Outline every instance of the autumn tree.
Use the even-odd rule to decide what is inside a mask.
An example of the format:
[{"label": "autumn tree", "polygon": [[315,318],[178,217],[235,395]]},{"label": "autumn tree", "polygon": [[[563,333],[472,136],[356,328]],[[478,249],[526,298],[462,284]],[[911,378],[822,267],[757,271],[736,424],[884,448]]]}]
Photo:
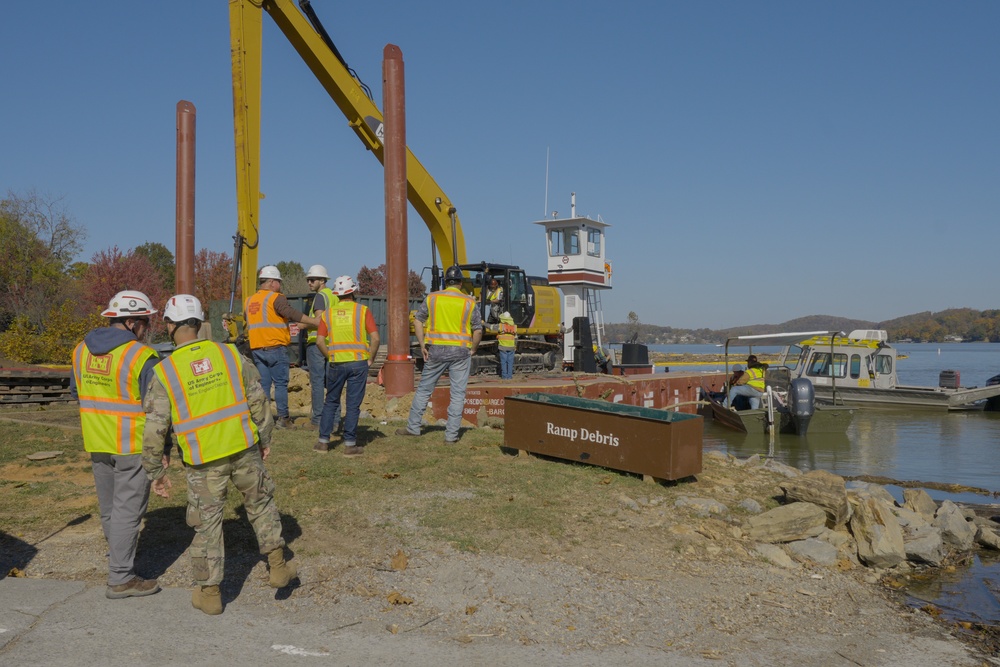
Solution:
[{"label": "autumn tree", "polygon": [[86,237],[86,231],[74,222],[63,207],[61,199],[41,195],[31,189],[24,197],[9,190],[7,198],[0,199],[0,285],[4,286],[0,294],[0,326],[7,326],[15,316],[23,317],[35,327],[42,326],[50,309],[72,298],[74,285],[67,278],[66,273]]},{"label": "autumn tree", "polygon": [[[201,300],[204,308],[208,308],[212,301],[221,300],[226,300],[230,298],[232,275],[232,258],[227,254],[206,249],[202,249],[195,255],[194,266],[195,296]],[[235,298],[237,305],[241,300],[240,285],[238,280]]]},{"label": "autumn tree", "polygon": [[293,261],[282,261],[275,264],[282,276],[282,292],[285,294],[304,294],[309,292],[308,284],[305,278],[305,270],[299,262]]},{"label": "autumn tree", "polygon": [[9,190],[7,198],[0,201],[0,216],[16,220],[25,227],[32,237],[61,268],[66,268],[79,253],[86,238],[86,230],[75,222],[66,210],[62,202],[63,198],[40,194],[32,188],[22,197]]},{"label": "autumn tree", "polygon": [[164,244],[157,242],[148,242],[138,246],[133,250],[136,254],[144,256],[148,259],[160,277],[164,288],[172,293],[176,283],[176,262],[173,254]]},{"label": "autumn tree", "polygon": [[[387,271],[386,263],[374,269],[364,266],[358,271],[357,279],[360,294],[371,296],[385,296],[388,290]],[[409,270],[407,277],[407,291],[410,299],[422,299],[427,293],[427,289],[420,276],[415,271]]]},{"label": "autumn tree", "polygon": [[383,264],[376,269],[372,269],[366,266],[362,266],[357,275],[357,280],[359,292],[364,295],[377,296],[386,294],[388,287]]},{"label": "autumn tree", "polygon": [[[153,307],[162,312],[166,300],[170,295],[170,290],[165,289],[159,274],[146,256],[138,253],[133,248],[124,253],[116,246],[94,253],[83,279],[84,287],[84,297],[93,309],[103,310],[116,293],[123,290],[137,290],[146,294],[152,301]],[[153,333],[157,334],[163,331],[162,320],[158,317],[153,317],[152,324]]]}]

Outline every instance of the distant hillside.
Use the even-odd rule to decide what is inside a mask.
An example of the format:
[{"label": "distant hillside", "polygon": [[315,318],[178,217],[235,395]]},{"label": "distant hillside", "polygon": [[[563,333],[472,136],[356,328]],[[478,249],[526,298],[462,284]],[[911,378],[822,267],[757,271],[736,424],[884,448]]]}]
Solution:
[{"label": "distant hillside", "polygon": [[703,329],[684,329],[648,324],[618,323],[605,325],[605,337],[608,342],[617,343],[629,340],[638,332],[638,342],[649,344],[705,344],[720,343],[733,336],[788,332],[827,330],[849,332],[856,329],[886,329],[891,342],[909,338],[914,341],[943,342],[959,340],[1000,342],[1000,310],[979,311],[967,308],[957,308],[933,313],[928,311],[881,322],[874,322],[827,315],[815,315],[799,318],[778,324],[755,324],[719,330]]}]

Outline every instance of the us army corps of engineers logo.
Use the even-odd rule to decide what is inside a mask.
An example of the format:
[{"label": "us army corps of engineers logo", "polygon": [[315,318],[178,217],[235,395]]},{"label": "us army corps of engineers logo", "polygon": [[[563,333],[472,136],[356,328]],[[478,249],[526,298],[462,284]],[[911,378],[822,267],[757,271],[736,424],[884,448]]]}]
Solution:
[{"label": "us army corps of engineers logo", "polygon": [[112,356],[110,355],[100,355],[98,356],[91,356],[87,362],[87,372],[98,375],[109,375],[111,370]]},{"label": "us army corps of engineers logo", "polygon": [[194,376],[200,376],[209,373],[213,370],[213,367],[210,359],[205,358],[193,361],[190,364],[191,369]]}]

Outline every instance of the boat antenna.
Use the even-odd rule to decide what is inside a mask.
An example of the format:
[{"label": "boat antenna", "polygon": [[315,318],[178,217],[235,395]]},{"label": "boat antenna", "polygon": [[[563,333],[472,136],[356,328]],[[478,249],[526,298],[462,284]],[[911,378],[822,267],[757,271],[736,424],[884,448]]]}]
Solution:
[{"label": "boat antenna", "polygon": [[547,145],[546,150],[546,158],[545,179],[544,196],[543,215],[543,219],[545,218],[548,212],[547,200],[548,190],[549,159],[549,148]]}]

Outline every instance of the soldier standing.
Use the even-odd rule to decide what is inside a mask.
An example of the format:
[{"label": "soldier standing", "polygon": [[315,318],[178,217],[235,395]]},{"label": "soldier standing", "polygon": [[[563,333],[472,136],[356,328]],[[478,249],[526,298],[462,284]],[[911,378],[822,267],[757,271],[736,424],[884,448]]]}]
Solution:
[{"label": "soldier standing", "polygon": [[267,457],[274,423],[254,365],[240,355],[234,346],[196,339],[205,316],[198,298],[189,295],[177,295],[168,300],[163,315],[167,331],[177,348],[157,369],[143,405],[148,425],[143,442],[143,463],[155,494],[168,498],[171,484],[161,461],[164,438],[172,425],[185,466],[188,490],[187,524],[196,530],[190,550],[196,587],[191,598],[194,607],[212,616],[223,612],[220,587],[223,577],[224,553],[222,518],[230,479],[243,496],[246,512],[257,538],[260,552],[267,556],[270,568],[269,585],[277,589],[288,585],[297,573],[294,565],[285,561],[279,513],[273,498],[274,484],[263,463]]}]

